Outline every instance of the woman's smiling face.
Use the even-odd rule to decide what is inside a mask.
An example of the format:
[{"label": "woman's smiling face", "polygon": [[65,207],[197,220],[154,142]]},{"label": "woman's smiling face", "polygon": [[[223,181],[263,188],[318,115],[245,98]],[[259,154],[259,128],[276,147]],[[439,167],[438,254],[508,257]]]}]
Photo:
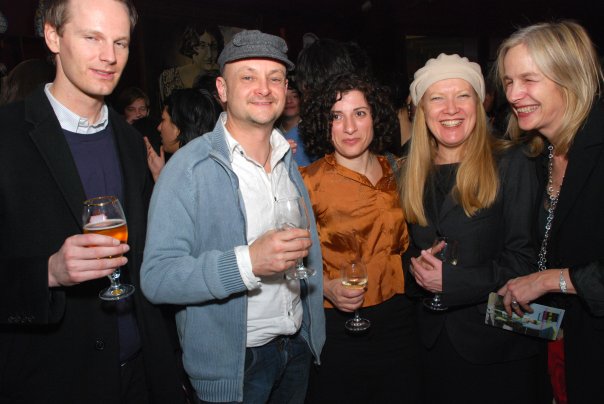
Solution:
[{"label": "woman's smiling face", "polygon": [[439,154],[459,157],[465,143],[475,128],[477,109],[477,95],[470,83],[462,79],[454,78],[437,81],[431,85],[424,94],[421,101],[425,114],[426,123],[431,133],[437,141]]}]

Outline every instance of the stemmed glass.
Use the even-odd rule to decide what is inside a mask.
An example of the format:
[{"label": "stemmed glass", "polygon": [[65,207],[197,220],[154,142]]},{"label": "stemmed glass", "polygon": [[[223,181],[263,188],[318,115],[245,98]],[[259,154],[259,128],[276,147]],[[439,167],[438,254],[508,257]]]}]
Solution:
[{"label": "stemmed glass", "polygon": [[[119,200],[114,196],[103,196],[84,201],[83,214],[83,229],[85,234],[90,233],[94,233],[109,236],[117,239],[122,243],[127,243],[128,231],[125,216]],[[111,285],[99,293],[99,297],[103,300],[113,301],[122,299],[131,295],[136,288],[132,285],[119,283],[120,273],[119,266],[109,277]]]},{"label": "stemmed glass", "polygon": [[[433,243],[432,248],[433,255],[444,263],[448,263],[455,266],[458,262],[458,245],[457,241],[447,237],[436,237]],[[445,311],[449,308],[441,303],[441,293],[435,293],[433,297],[424,299],[423,303],[425,307],[433,311]]]},{"label": "stemmed glass", "polygon": [[[310,230],[310,222],[308,210],[305,202],[302,197],[293,197],[295,198],[280,199],[275,202],[275,208],[276,226],[278,230],[284,230],[292,228],[298,228]],[[303,259],[299,258],[294,266],[286,271],[286,278],[293,279],[299,280],[304,279],[314,275],[316,271],[312,268],[305,266]]]},{"label": "stemmed glass", "polygon": [[[341,282],[344,287],[352,289],[362,289],[366,287],[368,279],[367,270],[365,265],[358,255],[352,262],[348,262],[343,265],[340,270],[341,272]],[[369,320],[360,317],[358,308],[356,309],[353,318],[346,321],[345,327],[348,331],[355,332],[359,332],[367,330],[371,324]]]}]

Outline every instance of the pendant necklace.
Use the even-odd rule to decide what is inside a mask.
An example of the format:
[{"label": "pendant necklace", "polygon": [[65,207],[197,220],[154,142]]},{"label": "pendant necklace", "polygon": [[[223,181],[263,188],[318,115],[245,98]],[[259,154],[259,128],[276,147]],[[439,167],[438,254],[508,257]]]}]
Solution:
[{"label": "pendant necklace", "polygon": [[548,200],[547,213],[545,231],[538,257],[538,267],[539,271],[547,270],[547,246],[554,215],[562,185],[563,179],[558,190],[554,192],[553,170],[554,146],[550,144],[548,147],[549,154],[548,156],[549,160],[548,165],[548,179],[546,197]]}]

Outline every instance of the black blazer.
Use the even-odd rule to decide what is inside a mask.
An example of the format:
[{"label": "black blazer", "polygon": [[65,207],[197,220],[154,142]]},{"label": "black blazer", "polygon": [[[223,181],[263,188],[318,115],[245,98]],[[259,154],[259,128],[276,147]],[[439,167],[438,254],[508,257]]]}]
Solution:
[{"label": "black blazer", "polygon": [[[441,332],[447,332],[449,339],[459,354],[471,363],[486,364],[525,358],[536,354],[543,345],[541,341],[504,330],[485,325],[486,303],[490,292],[495,292],[510,279],[536,271],[536,261],[531,230],[533,219],[533,208],[537,190],[537,179],[534,161],[529,160],[519,147],[507,151],[498,160],[500,186],[496,200],[493,205],[469,218],[449,194],[444,200],[438,220],[441,235],[450,237],[458,241],[458,266],[443,264],[443,303],[449,307],[448,311],[438,313],[429,311],[418,303],[418,319],[422,343],[428,348],[433,346]],[[409,225],[411,244],[406,256],[418,256],[420,250],[430,248],[437,233],[435,210],[429,208],[428,196],[425,202],[428,226],[424,227],[414,224]],[[417,297],[431,296],[416,284],[412,276],[408,275],[406,279],[406,292]]]},{"label": "black blazer", "polygon": [[[570,276],[577,291],[577,296],[553,294],[555,304],[559,304],[566,309],[563,325],[565,339],[567,390],[570,403],[589,403],[602,401],[602,389],[604,354],[604,107],[600,101],[592,110],[587,121],[577,134],[568,153],[568,163],[548,243],[548,268],[570,268]],[[540,168],[541,191],[545,189],[547,178],[547,158],[544,154]]]},{"label": "black blazer", "polygon": [[[0,402],[95,403],[114,402],[119,396],[120,375],[118,333],[114,304],[103,302],[98,298],[98,291],[108,285],[108,279],[104,278],[65,288],[48,288],[47,258],[59,249],[66,238],[82,232],[81,211],[85,193],[63,132],[47,98],[40,87],[25,101],[0,108],[1,136],[0,160],[3,168],[0,172],[0,286]],[[152,182],[147,170],[145,151],[141,137],[116,113],[110,109],[109,116],[122,169],[123,183],[123,203],[129,227],[129,262],[123,270],[124,276],[137,287],[134,299],[147,372],[146,376],[155,402],[160,403],[183,401],[177,375],[173,344],[161,310],[148,302],[140,291],[139,270],[142,260],[146,229],[146,217]]]}]

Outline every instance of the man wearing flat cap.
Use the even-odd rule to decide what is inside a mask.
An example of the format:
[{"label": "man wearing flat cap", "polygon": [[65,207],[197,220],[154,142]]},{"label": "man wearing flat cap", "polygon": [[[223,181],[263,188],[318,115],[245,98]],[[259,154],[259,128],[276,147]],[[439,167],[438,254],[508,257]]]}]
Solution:
[{"label": "man wearing flat cap", "polygon": [[[176,318],[186,371],[202,402],[303,403],[312,357],[317,363],[325,339],[322,303],[322,259],[314,219],[310,210],[310,231],[302,229],[275,230],[275,201],[301,196],[309,207],[310,202],[287,141],[272,127],[284,108],[287,86],[286,73],[294,67],[287,55],[287,46],[281,38],[254,30],[237,33],[218,58],[221,73],[216,82],[219,95],[226,106],[213,131],[191,142],[178,151],[165,167],[155,187],[150,207],[147,240],[141,278],[143,293],[154,303],[180,305]],[[291,280],[283,275],[301,257],[318,273],[303,280]]]}]

